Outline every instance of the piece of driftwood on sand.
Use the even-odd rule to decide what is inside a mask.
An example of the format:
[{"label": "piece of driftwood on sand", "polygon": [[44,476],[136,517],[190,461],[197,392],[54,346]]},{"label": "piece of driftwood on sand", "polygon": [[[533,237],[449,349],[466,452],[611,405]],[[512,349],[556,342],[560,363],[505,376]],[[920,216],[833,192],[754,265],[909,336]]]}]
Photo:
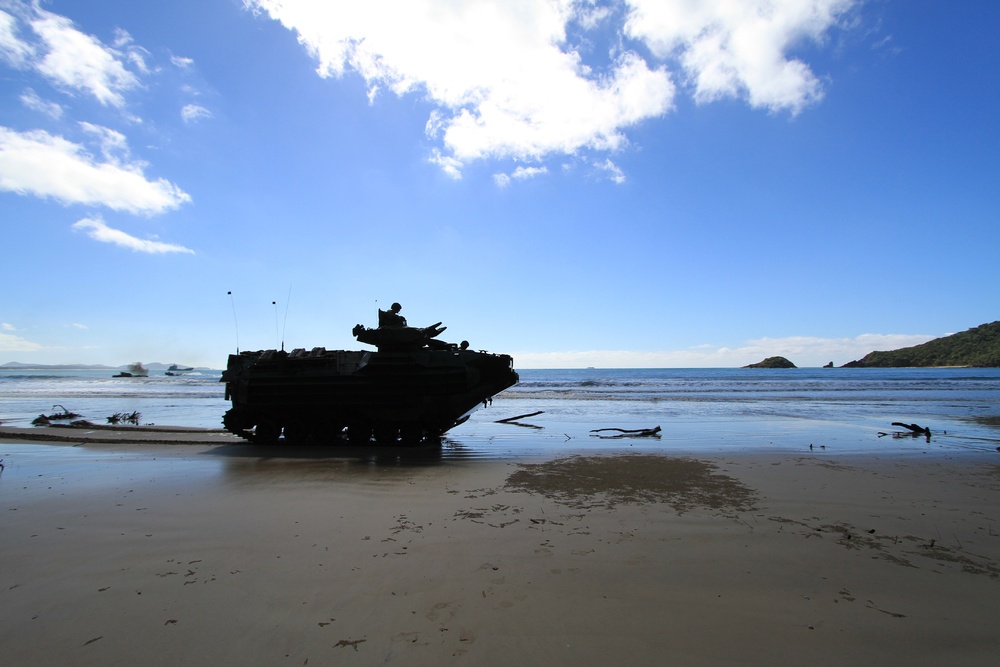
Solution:
[{"label": "piece of driftwood on sand", "polygon": [[530,413],[524,414],[495,421],[495,423],[510,423],[524,418],[536,416],[543,413],[545,411],[537,411]]},{"label": "piece of driftwood on sand", "polygon": [[607,436],[596,436],[599,437],[621,438],[628,437],[658,437],[661,430],[660,426],[647,429],[630,429],[612,428],[592,429],[590,432],[595,434],[603,432],[612,431],[617,432],[617,435]]}]

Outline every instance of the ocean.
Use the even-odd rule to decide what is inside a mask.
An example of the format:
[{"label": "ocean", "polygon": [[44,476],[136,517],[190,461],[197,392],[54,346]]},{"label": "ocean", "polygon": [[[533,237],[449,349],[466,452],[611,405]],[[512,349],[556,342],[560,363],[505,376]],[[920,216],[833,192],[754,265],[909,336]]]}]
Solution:
[{"label": "ocean", "polygon": [[[864,452],[995,451],[1000,444],[1000,369],[805,369],[625,369],[519,370],[521,381],[448,433],[443,446],[476,454],[511,455],[624,448],[684,451],[738,451],[766,449],[860,453]],[[114,378],[111,370],[38,370],[0,369],[0,424],[27,428],[36,416],[59,411],[58,405],[98,425],[114,414],[139,412],[141,424],[218,428],[227,407],[220,371],[198,371],[172,376],[152,370],[147,378]],[[893,436],[902,430],[891,422],[915,423],[931,429],[932,439]],[[658,436],[638,437],[610,429],[649,429],[661,427]],[[505,424],[496,420],[537,412],[541,413]]]}]

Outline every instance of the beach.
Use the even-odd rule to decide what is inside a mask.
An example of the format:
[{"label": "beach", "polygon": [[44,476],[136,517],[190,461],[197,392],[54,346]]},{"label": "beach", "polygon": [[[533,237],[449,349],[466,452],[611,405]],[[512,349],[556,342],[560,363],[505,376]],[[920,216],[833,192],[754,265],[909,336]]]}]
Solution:
[{"label": "beach", "polygon": [[1000,649],[995,626],[1000,600],[1000,454],[958,450],[839,455],[819,448],[796,451],[685,451],[682,442],[615,440],[602,449],[549,450],[542,456],[462,460],[417,449],[267,448],[225,443],[186,430],[118,442],[28,440],[0,431],[3,566],[0,570],[0,638],[5,665],[342,664],[618,664],[631,665],[834,664],[991,665]]}]

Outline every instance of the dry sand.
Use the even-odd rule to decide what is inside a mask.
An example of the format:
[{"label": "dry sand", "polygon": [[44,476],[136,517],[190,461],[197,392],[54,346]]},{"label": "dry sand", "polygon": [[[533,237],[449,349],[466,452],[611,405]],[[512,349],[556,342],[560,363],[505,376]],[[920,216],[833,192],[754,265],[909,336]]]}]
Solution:
[{"label": "dry sand", "polygon": [[11,441],[0,434],[2,537],[0,577],[0,657],[5,665],[326,665],[331,664],[634,665],[992,665],[1000,654],[1000,460],[977,454],[894,457],[836,457],[823,453],[714,455],[608,454],[517,460],[417,462],[303,450],[286,457],[240,445],[95,443],[50,445]]}]

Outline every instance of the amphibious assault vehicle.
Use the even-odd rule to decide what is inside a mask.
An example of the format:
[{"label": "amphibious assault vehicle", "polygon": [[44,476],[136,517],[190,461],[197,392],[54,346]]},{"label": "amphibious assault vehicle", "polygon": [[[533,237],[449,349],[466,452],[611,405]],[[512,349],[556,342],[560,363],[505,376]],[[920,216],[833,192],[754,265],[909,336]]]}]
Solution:
[{"label": "amphibious assault vehicle", "polygon": [[464,422],[476,408],[487,403],[494,395],[519,382],[510,356],[469,350],[467,343],[451,344],[435,339],[445,328],[438,324],[422,328],[406,326],[394,303],[394,311],[380,311],[380,327],[354,326],[353,333],[359,342],[375,346],[377,351],[329,351],[324,348],[239,352],[230,356],[221,380],[226,383],[226,400],[232,400],[232,408],[226,412],[222,421],[227,430],[258,444],[274,444],[282,437],[288,443],[333,443],[345,439],[353,444],[383,444],[433,442],[450,429]]}]

